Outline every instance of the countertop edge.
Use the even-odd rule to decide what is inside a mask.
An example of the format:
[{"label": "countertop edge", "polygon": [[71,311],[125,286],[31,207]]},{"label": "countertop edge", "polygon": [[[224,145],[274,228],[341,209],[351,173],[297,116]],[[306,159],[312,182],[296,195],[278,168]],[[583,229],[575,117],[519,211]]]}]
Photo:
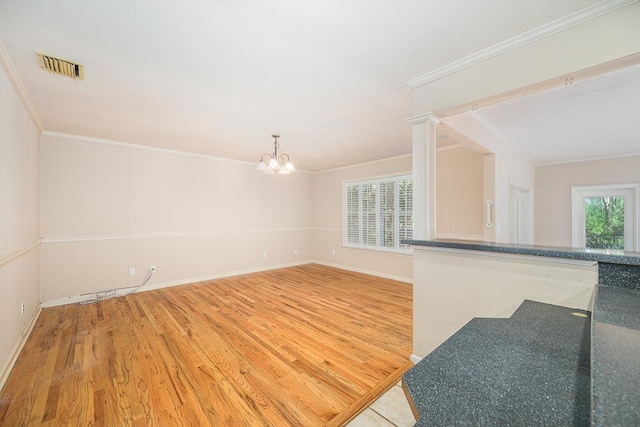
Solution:
[{"label": "countertop edge", "polygon": [[565,248],[561,247],[527,246],[523,245],[500,244],[496,243],[460,240],[402,240],[401,243],[413,246],[433,247],[466,250],[534,256],[592,261],[611,264],[640,266],[640,253],[626,252],[619,254],[615,254],[596,252],[589,252],[582,249]]}]

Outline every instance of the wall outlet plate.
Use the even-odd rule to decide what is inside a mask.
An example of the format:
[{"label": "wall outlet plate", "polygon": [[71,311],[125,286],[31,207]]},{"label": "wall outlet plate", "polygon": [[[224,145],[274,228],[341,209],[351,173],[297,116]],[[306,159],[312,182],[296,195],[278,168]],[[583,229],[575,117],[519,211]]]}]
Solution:
[{"label": "wall outlet plate", "polygon": [[135,274],[135,267],[130,267],[129,270],[129,274],[130,276],[134,276]]}]

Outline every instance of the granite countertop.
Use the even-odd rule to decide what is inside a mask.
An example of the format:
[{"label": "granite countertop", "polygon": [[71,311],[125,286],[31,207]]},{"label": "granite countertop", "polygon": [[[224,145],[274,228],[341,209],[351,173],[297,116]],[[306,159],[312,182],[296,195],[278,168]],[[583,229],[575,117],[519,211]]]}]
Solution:
[{"label": "granite countertop", "polygon": [[420,246],[468,250],[501,253],[560,258],[582,260],[621,265],[640,266],[640,253],[620,250],[611,250],[605,251],[587,250],[583,248],[575,248],[544,246],[522,245],[461,240],[457,240],[435,239],[437,240],[402,240],[402,243],[418,247]]},{"label": "granite countertop", "polygon": [[[591,322],[591,425],[640,425],[640,406],[637,401],[640,394],[640,253],[624,251],[589,251],[585,249],[505,244],[458,240],[405,240],[401,242],[417,247],[442,248],[560,258],[598,262],[598,285]],[[433,379],[443,375],[447,370],[421,374],[417,368],[420,363],[405,375],[408,384],[413,383],[412,397],[417,398],[415,404],[427,414],[429,410],[424,406],[434,394],[431,390],[425,398],[423,387],[431,387]],[[468,332],[455,333],[451,345],[467,336],[478,335],[474,329],[491,320],[502,321],[506,319],[477,319],[466,326]],[[488,340],[495,349],[495,354],[509,354],[509,347],[497,348],[502,345],[500,335]],[[454,369],[453,379],[475,364],[466,362]],[[436,364],[443,368],[452,360],[458,364],[462,361],[458,358],[446,357]],[[465,354],[479,351],[479,347],[465,345]],[[585,424],[585,419],[579,416],[572,424]],[[445,349],[434,349],[432,361]],[[433,423],[424,418],[417,425],[432,425]],[[520,333],[509,334],[514,338],[528,335]],[[505,357],[505,362],[510,363],[518,358]],[[430,413],[438,420],[444,413]],[[576,408],[584,406],[584,400],[580,399]],[[508,408],[495,408],[498,414]],[[503,323],[494,322],[494,325],[502,327]],[[487,381],[491,383],[495,379],[491,376]],[[470,415],[476,419],[480,413]],[[561,343],[566,339],[562,338],[557,341]],[[516,385],[510,391],[516,390]]]},{"label": "granite countertop", "polygon": [[[589,369],[590,321],[588,312],[525,300],[510,319],[475,318],[405,374],[404,382],[421,417],[416,426],[447,425],[469,426],[488,425],[558,425],[589,426],[590,417]],[[574,312],[582,313],[586,318],[573,316]]]},{"label": "granite countertop", "polygon": [[610,286],[598,286],[592,320],[592,395],[593,425],[640,425],[640,408],[638,401],[640,390],[640,291]]}]

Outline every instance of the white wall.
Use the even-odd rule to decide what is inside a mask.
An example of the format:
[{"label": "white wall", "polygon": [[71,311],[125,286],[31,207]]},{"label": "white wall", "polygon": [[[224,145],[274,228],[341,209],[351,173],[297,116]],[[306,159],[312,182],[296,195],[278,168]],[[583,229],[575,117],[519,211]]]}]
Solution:
[{"label": "white wall", "polygon": [[494,222],[496,242],[501,243],[509,243],[509,208],[510,188],[512,184],[524,189],[534,191],[535,187],[535,167],[526,158],[515,151],[502,139],[477,121],[473,113],[462,113],[444,119],[443,122],[484,147],[495,155],[495,217]]},{"label": "white wall", "polygon": [[[288,176],[270,176],[257,172],[253,164],[61,134],[45,133],[43,137],[43,301],[59,303],[72,296],[140,283],[150,266],[155,265],[158,269],[149,284],[149,288],[165,286],[301,262],[312,258],[311,231],[311,174],[299,173]],[[136,267],[136,276],[128,276],[129,267]]]},{"label": "white wall", "polygon": [[572,243],[571,228],[571,186],[580,186],[615,184],[629,184],[640,183],[640,156],[634,156],[542,166],[536,166],[535,217],[535,244],[570,247]]},{"label": "white wall", "polygon": [[[319,262],[359,271],[366,272],[410,282],[412,275],[412,255],[398,254],[379,251],[355,249],[343,247],[343,186],[345,181],[411,173],[412,161],[411,156],[402,156],[385,160],[346,167],[314,174],[312,180],[313,206],[312,222],[314,230],[312,236],[314,248],[314,258]],[[332,255],[334,249],[336,254]]]},{"label": "white wall", "polygon": [[640,3],[634,3],[622,8],[553,33],[481,61],[418,87],[413,91],[414,114],[441,111],[465,105],[470,105],[479,101],[551,79],[561,77],[594,66],[640,52]]},{"label": "white wall", "polygon": [[[0,389],[4,381],[5,376],[32,316],[38,311],[41,291],[40,284],[40,140],[39,133],[8,78],[4,68],[0,67]],[[25,303],[25,313],[21,314],[21,303]]]}]

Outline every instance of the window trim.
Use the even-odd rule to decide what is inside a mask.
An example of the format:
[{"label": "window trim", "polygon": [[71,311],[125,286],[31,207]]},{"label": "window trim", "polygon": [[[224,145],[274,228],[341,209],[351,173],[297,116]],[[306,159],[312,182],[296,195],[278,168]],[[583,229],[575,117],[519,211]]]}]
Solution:
[{"label": "window trim", "polygon": [[[397,174],[391,174],[359,179],[352,179],[343,181],[343,206],[342,210],[343,220],[343,241],[342,246],[345,248],[381,252],[393,254],[408,255],[412,254],[412,248],[400,246],[399,225],[400,220],[399,209],[399,190],[394,192],[394,247],[388,247],[380,246],[379,224],[380,210],[379,183],[385,182],[394,181],[394,188],[397,190],[399,181],[404,180],[414,180],[410,171]],[[376,214],[376,245],[369,245],[349,243],[348,236],[347,188],[352,185],[359,185],[360,190],[358,194],[359,199],[362,195],[362,185],[371,184],[376,184],[375,210]],[[359,218],[360,228],[360,233],[363,233],[362,224],[362,217]],[[362,235],[359,240],[362,241]],[[361,207],[359,212],[362,213]]]},{"label": "window trim", "polygon": [[[585,211],[584,197],[601,197],[605,195],[631,196],[631,206],[629,207],[631,218],[628,219],[633,227],[631,231],[625,232],[625,251],[638,251],[640,242],[640,184],[614,184],[612,185],[577,186],[571,187],[572,229],[572,246],[576,248],[585,248],[586,243],[584,209]],[[627,238],[627,232],[629,232],[630,242]],[[625,217],[625,225],[628,220]],[[598,251],[596,248],[591,250]],[[625,205],[625,212],[627,208]]]}]

